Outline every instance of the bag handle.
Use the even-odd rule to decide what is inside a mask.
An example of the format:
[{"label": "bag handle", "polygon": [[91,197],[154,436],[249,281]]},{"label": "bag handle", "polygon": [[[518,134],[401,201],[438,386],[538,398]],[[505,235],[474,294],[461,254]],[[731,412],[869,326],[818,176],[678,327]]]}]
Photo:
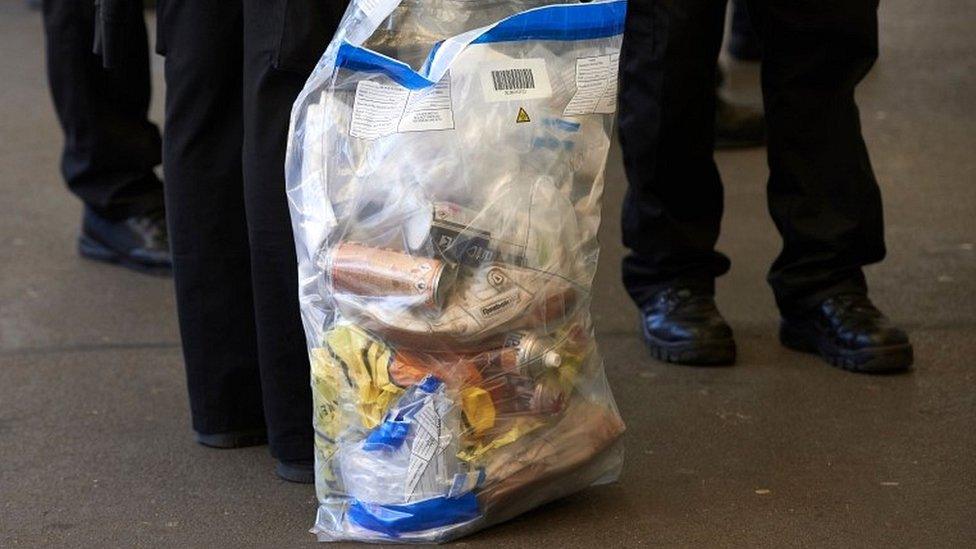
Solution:
[{"label": "bag handle", "polygon": [[435,85],[443,77],[460,54],[471,44],[529,40],[578,40],[603,38],[623,33],[626,10],[626,0],[606,0],[582,4],[555,4],[531,9],[512,15],[493,24],[466,32],[435,44],[421,71],[416,71],[406,63],[363,47],[362,43],[369,38],[402,0],[356,0],[357,11],[352,17],[362,17],[360,25],[350,25],[350,31],[336,37],[340,43],[333,66],[364,72],[377,72],[385,74],[408,89],[422,89]]},{"label": "bag handle", "polygon": [[361,17],[358,24],[354,24],[347,26],[343,25],[343,28],[348,28],[349,32],[342,38],[351,45],[360,46],[368,39],[402,2],[402,0],[354,0],[354,4]]}]

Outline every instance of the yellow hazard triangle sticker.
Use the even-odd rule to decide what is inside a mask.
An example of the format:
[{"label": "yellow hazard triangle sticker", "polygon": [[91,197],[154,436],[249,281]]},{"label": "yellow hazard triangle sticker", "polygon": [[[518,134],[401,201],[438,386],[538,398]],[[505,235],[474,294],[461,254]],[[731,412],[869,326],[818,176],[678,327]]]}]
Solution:
[{"label": "yellow hazard triangle sticker", "polygon": [[527,112],[526,112],[524,108],[520,107],[516,119],[516,123],[526,123],[531,121],[529,116]]}]

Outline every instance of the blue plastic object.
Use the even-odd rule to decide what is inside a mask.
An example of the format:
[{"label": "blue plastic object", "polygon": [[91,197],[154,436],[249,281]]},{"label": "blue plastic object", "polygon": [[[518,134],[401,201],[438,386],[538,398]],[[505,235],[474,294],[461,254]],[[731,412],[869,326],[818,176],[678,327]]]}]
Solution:
[{"label": "blue plastic object", "polygon": [[373,451],[386,450],[390,451],[395,450],[401,446],[409,433],[410,425],[410,421],[398,421],[388,418],[368,435],[363,444],[363,449],[367,451]]},{"label": "blue plastic object", "polygon": [[401,446],[409,433],[413,417],[422,405],[425,397],[416,393],[420,392],[430,394],[437,392],[443,384],[438,378],[428,375],[406,393],[393,409],[389,410],[385,416],[382,423],[369,433],[363,444],[363,449],[367,451],[395,450]]},{"label": "blue plastic object", "polygon": [[380,505],[367,503],[356,500],[350,506],[348,516],[351,521],[364,528],[382,533],[391,537],[397,537],[401,534],[420,531],[465,522],[480,517],[477,499],[473,493],[469,492],[457,498],[439,497],[401,505]]}]

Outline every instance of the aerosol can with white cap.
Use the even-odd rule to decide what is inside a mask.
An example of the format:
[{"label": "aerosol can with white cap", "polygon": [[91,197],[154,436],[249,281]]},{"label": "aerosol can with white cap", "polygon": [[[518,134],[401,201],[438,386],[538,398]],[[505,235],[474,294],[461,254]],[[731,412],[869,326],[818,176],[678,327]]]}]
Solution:
[{"label": "aerosol can with white cap", "polygon": [[546,370],[560,367],[563,358],[555,349],[557,343],[554,338],[525,331],[517,331],[507,334],[505,341],[505,346],[516,350],[520,367],[528,369],[528,373],[533,377],[540,375]]}]

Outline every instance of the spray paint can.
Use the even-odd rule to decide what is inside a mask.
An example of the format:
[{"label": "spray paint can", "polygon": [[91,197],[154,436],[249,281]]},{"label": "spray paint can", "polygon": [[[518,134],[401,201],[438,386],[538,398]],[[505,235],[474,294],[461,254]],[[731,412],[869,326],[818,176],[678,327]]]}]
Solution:
[{"label": "spray paint can", "polygon": [[326,269],[334,291],[341,294],[347,294],[369,298],[404,298],[427,309],[438,309],[442,307],[453,284],[452,272],[442,260],[413,256],[402,252],[370,247],[344,241],[332,249],[326,259]]},{"label": "spray paint can", "polygon": [[490,395],[497,418],[528,416],[548,415],[560,413],[565,408],[565,396],[558,384],[552,380],[537,381],[525,376],[514,373],[501,373],[486,378],[479,387]]},{"label": "spray paint can", "polygon": [[504,346],[515,349],[518,354],[518,360],[523,368],[529,368],[531,373],[535,376],[541,374],[545,369],[558,368],[562,362],[562,356],[555,350],[556,342],[552,337],[542,336],[526,331],[510,332],[505,339]]},{"label": "spray paint can", "polygon": [[531,402],[531,408],[537,413],[543,415],[552,415],[560,413],[565,409],[567,397],[563,389],[558,382],[551,380],[545,380],[537,383]]}]

